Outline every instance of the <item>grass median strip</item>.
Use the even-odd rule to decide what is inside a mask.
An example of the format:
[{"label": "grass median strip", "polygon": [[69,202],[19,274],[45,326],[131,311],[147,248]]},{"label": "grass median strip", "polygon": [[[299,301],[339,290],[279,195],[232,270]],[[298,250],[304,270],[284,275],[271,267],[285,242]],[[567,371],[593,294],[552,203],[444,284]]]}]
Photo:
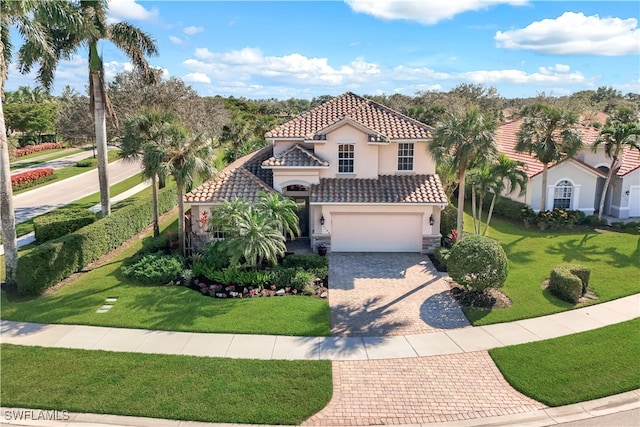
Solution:
[{"label": "grass median strip", "polygon": [[1,402],[2,406],[66,410],[70,411],[213,422],[265,424],[298,424],[320,410],[329,402],[332,392],[331,365],[330,361],[297,361],[241,360],[184,356],[111,352],[18,346],[2,344],[2,365]]},{"label": "grass median strip", "polygon": [[515,388],[526,395],[549,406],[560,406],[604,397],[640,388],[640,364],[637,359],[640,352],[640,318],[590,331],[554,339],[490,350],[490,354],[508,382]]}]

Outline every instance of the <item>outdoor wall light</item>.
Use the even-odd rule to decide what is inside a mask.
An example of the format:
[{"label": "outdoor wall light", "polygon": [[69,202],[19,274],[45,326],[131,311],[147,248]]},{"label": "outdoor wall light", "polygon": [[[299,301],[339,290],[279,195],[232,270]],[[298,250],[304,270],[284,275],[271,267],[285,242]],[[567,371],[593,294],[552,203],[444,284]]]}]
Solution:
[{"label": "outdoor wall light", "polygon": [[430,215],[429,222],[429,223],[432,227],[434,224],[434,219],[433,215]]},{"label": "outdoor wall light", "polygon": [[626,192],[625,190],[625,193],[628,197],[630,193],[630,192],[628,189]]},{"label": "outdoor wall light", "polygon": [[325,224],[325,219],[323,215],[321,214],[320,220],[320,224],[323,225]]}]

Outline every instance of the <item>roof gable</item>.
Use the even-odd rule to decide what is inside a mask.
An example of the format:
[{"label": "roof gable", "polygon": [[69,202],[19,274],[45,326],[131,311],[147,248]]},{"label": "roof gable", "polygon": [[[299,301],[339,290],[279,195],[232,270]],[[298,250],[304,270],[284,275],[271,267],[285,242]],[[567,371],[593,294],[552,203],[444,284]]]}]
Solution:
[{"label": "roof gable", "polygon": [[429,139],[431,127],[371,100],[361,97],[350,92],[347,92],[279,126],[267,133],[266,137],[271,139],[280,138],[296,138],[308,140],[323,140],[323,131],[347,117],[366,128],[371,129],[376,136],[385,139]]},{"label": "roof gable", "polygon": [[319,168],[328,167],[330,163],[325,160],[305,149],[298,144],[296,144],[285,151],[278,156],[273,156],[262,162],[262,168]]}]

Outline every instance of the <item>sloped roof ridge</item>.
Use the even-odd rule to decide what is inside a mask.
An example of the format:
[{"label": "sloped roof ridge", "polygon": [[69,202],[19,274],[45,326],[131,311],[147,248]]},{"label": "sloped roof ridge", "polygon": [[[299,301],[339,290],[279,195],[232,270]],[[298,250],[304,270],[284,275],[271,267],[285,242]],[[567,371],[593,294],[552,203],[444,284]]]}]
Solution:
[{"label": "sloped roof ridge", "polygon": [[[423,127],[430,131],[434,128],[426,124],[408,116],[389,107],[375,101],[367,98],[361,97],[353,93],[353,95],[362,99],[369,103],[373,104],[375,106],[384,110],[388,113],[398,117],[409,121],[418,126]],[[347,92],[350,93],[352,92]]]},{"label": "sloped roof ridge", "polygon": [[[299,144],[294,144],[290,149],[285,151],[288,152],[292,151],[295,149],[299,150],[305,154],[311,159],[320,163],[324,165],[329,165],[329,164],[326,160],[322,159],[318,156],[306,149]],[[283,155],[285,154],[284,152]]]}]

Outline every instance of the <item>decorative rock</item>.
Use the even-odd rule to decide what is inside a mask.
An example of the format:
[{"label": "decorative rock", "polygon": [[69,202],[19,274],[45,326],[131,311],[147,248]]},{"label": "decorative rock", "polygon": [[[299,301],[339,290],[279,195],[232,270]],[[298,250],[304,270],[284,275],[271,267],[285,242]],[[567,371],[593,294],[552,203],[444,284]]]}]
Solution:
[{"label": "decorative rock", "polygon": [[327,298],[328,294],[326,291],[325,292],[321,292],[323,293],[320,295],[320,298]]},{"label": "decorative rock", "polygon": [[278,296],[282,296],[285,295],[285,290],[281,288],[282,289],[277,290],[275,294]]}]

